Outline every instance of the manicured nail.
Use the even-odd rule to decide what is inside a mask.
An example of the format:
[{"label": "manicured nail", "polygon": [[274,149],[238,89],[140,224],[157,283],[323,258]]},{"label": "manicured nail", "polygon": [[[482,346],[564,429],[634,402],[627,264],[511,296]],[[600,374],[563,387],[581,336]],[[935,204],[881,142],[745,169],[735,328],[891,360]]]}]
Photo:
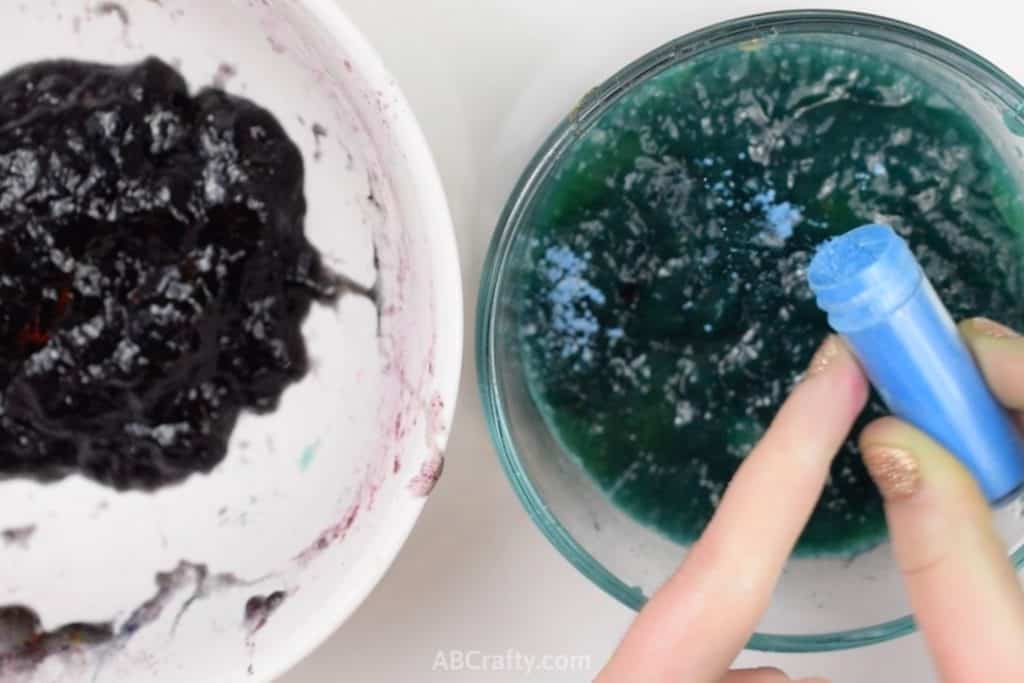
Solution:
[{"label": "manicured nail", "polygon": [[972,329],[982,335],[992,338],[996,338],[1000,339],[1021,337],[1020,333],[1002,324],[987,318],[980,317],[972,319],[971,323]]},{"label": "manicured nail", "polygon": [[809,365],[806,377],[812,377],[822,374],[834,361],[840,352],[839,339],[834,335],[829,335],[816,352]]},{"label": "manicured nail", "polygon": [[882,446],[875,446],[864,450],[863,460],[870,474],[886,500],[896,500],[912,496],[920,487],[921,480],[919,463],[914,455],[906,450]]}]

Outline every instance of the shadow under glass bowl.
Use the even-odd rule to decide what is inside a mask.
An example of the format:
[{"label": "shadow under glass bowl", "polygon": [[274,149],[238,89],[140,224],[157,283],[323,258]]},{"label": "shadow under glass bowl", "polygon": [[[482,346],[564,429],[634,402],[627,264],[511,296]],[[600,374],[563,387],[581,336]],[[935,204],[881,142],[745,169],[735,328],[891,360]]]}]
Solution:
[{"label": "shadow under glass bowl", "polygon": [[[530,515],[554,546],[589,579],[630,608],[638,609],[684,558],[687,549],[634,520],[605,496],[552,432],[530,393],[517,340],[519,322],[515,288],[522,254],[534,233],[529,218],[554,172],[603,115],[633,91],[664,71],[722,47],[809,38],[826,46],[870,52],[901,66],[938,90],[971,118],[1008,162],[1017,188],[1024,185],[1024,88],[982,57],[947,39],[914,26],[871,15],[826,11],[794,11],[759,15],[725,22],[669,42],[633,63],[590,92],[551,134],[523,173],[502,214],[485,263],[478,302],[478,380],[490,433],[510,482]],[[749,644],[751,649],[784,652],[808,652],[852,648],[885,641],[911,632],[914,627],[888,542],[847,557],[793,557],[788,564],[770,606]],[[996,512],[997,525],[1018,568],[1024,567],[1024,506],[1017,500]],[[1013,226],[1024,236],[1024,225]]]}]

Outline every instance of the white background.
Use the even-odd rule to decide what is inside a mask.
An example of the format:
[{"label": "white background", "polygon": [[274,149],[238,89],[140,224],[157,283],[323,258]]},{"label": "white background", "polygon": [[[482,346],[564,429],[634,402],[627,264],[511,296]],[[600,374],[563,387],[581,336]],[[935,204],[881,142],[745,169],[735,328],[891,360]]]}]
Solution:
[{"label": "white background", "polygon": [[[438,161],[455,221],[465,282],[467,344],[460,401],[443,477],[414,532],[388,575],[353,618],[313,655],[281,679],[282,683],[489,681],[590,681],[615,645],[633,615],[578,574],[545,540],[524,512],[507,483],[487,436],[476,390],[473,341],[475,299],[481,264],[499,209],[514,180],[544,134],[584,91],[625,63],[673,37],[717,21],[754,12],[825,5],[884,14],[925,26],[972,47],[1020,80],[1024,80],[1024,9],[1016,0],[956,2],[949,0],[898,0],[841,4],[736,0],[338,0],[346,12],[374,44],[412,103]],[[793,676],[826,675],[836,683],[925,682],[933,680],[922,642],[915,636],[863,650],[815,655],[742,654],[740,665],[778,665]],[[589,655],[593,670],[573,673],[433,671],[438,651],[460,650],[500,655],[511,648],[525,655]]]}]

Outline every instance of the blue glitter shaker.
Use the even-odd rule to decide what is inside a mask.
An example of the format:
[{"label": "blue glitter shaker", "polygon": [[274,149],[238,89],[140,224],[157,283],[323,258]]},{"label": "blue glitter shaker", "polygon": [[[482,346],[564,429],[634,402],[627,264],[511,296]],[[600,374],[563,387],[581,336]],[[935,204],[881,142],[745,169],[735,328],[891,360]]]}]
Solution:
[{"label": "blue glitter shaker", "polygon": [[827,313],[830,326],[842,335],[861,363],[871,381],[891,411],[926,432],[956,456],[975,477],[989,501],[996,504],[1009,500],[1024,484],[1024,439],[1014,426],[1006,410],[994,399],[951,317],[904,240],[888,226],[873,224],[860,227],[821,245],[808,268],[808,279],[820,308]]}]

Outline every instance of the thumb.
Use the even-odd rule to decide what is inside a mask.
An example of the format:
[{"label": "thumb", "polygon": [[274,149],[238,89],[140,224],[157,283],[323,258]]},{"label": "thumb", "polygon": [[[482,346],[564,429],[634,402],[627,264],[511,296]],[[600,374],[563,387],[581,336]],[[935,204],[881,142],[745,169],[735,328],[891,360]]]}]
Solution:
[{"label": "thumb", "polygon": [[903,575],[915,616],[944,681],[980,682],[1024,681],[1024,663],[1019,656],[1024,637],[1024,597],[1006,548],[996,532],[989,507],[972,476],[952,455],[922,432],[896,418],[882,418],[863,431],[860,441],[865,464],[883,495],[895,556]]}]

